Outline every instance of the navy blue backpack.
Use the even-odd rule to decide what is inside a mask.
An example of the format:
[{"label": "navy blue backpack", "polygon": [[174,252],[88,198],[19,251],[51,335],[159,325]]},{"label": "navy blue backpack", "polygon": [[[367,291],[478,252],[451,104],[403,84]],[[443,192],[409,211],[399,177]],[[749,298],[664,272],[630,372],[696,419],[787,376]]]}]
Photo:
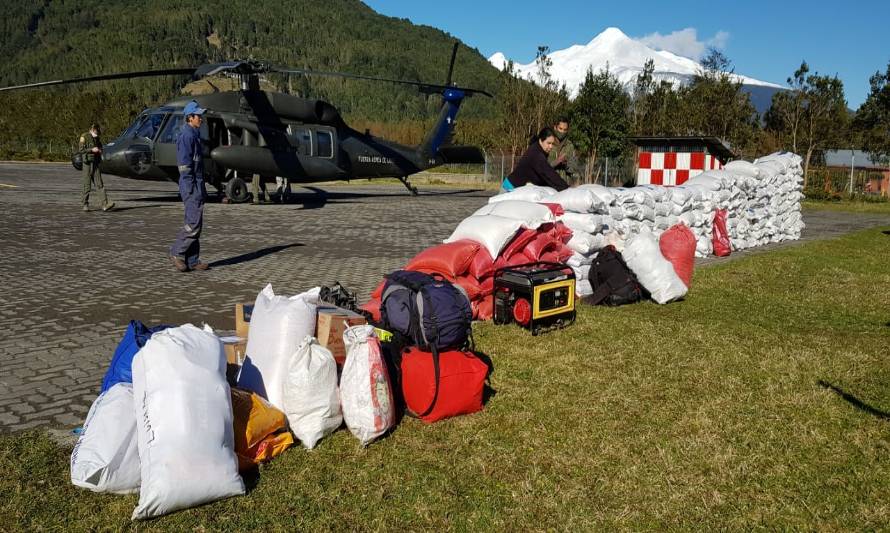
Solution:
[{"label": "navy blue backpack", "polygon": [[415,346],[421,350],[431,352],[434,364],[436,392],[427,412],[417,414],[421,417],[427,415],[435,406],[438,395],[439,371],[439,353],[448,350],[463,350],[472,344],[472,311],[469,299],[461,287],[452,284],[440,276],[433,276],[420,272],[400,270],[386,276],[380,309],[383,327],[395,335],[399,344]]}]

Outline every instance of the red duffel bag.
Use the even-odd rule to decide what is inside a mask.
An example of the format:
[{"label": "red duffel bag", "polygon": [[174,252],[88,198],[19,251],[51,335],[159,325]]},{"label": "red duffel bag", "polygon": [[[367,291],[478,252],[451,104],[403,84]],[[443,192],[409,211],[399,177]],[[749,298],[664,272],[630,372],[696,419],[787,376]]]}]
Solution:
[{"label": "red duffel bag", "polygon": [[403,350],[401,364],[401,378],[403,395],[408,412],[429,424],[446,418],[476,412],[482,409],[483,390],[489,370],[489,366],[469,351],[446,351],[438,354],[438,368],[436,368],[434,354],[422,351],[414,346]]}]

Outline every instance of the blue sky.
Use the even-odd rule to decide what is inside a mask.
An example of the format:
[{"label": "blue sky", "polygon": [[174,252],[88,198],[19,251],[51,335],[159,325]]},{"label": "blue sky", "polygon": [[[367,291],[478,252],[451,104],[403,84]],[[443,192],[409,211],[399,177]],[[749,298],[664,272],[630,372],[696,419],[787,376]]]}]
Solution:
[{"label": "blue sky", "polygon": [[813,72],[839,76],[844,83],[849,107],[857,109],[869,92],[868,78],[877,70],[885,71],[890,60],[890,0],[850,2],[751,0],[745,2],[695,1],[654,2],[642,1],[607,2],[575,0],[556,0],[551,2],[516,0],[451,0],[443,3],[420,0],[365,0],[366,4],[382,14],[436,27],[454,35],[487,57],[497,51],[520,63],[532,61],[538,44],[544,44],[555,50],[586,43],[607,27],[615,26],[631,37],[648,39],[662,44],[662,48],[689,55],[709,44],[716,45],[732,60],[737,73],[763,80],[783,84],[805,58]]}]

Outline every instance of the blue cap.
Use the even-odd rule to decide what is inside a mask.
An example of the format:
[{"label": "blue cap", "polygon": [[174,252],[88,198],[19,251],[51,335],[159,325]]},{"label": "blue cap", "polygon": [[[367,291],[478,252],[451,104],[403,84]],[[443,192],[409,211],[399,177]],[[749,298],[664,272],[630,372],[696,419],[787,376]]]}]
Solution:
[{"label": "blue cap", "polygon": [[205,113],[207,109],[200,107],[196,100],[191,100],[185,107],[183,113],[186,116],[193,115],[193,114],[197,115],[201,115]]}]

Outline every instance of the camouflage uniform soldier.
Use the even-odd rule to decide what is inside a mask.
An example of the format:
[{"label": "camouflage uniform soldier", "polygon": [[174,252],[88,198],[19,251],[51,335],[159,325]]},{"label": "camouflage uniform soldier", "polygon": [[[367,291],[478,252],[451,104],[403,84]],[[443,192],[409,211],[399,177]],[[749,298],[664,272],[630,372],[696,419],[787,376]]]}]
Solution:
[{"label": "camouflage uniform soldier", "polygon": [[560,117],[553,126],[553,130],[559,143],[551,152],[548,159],[551,165],[560,175],[565,181],[570,183],[575,180],[575,176],[579,174],[579,169],[578,160],[575,148],[572,142],[568,139],[569,123],[567,118]]},{"label": "camouflage uniform soldier", "polygon": [[83,211],[89,211],[89,195],[94,184],[99,195],[103,211],[108,211],[114,208],[114,202],[109,203],[101,173],[99,169],[103,145],[100,139],[100,129],[98,124],[93,123],[89,131],[80,136],[78,149],[83,155],[83,162],[82,199]]}]

